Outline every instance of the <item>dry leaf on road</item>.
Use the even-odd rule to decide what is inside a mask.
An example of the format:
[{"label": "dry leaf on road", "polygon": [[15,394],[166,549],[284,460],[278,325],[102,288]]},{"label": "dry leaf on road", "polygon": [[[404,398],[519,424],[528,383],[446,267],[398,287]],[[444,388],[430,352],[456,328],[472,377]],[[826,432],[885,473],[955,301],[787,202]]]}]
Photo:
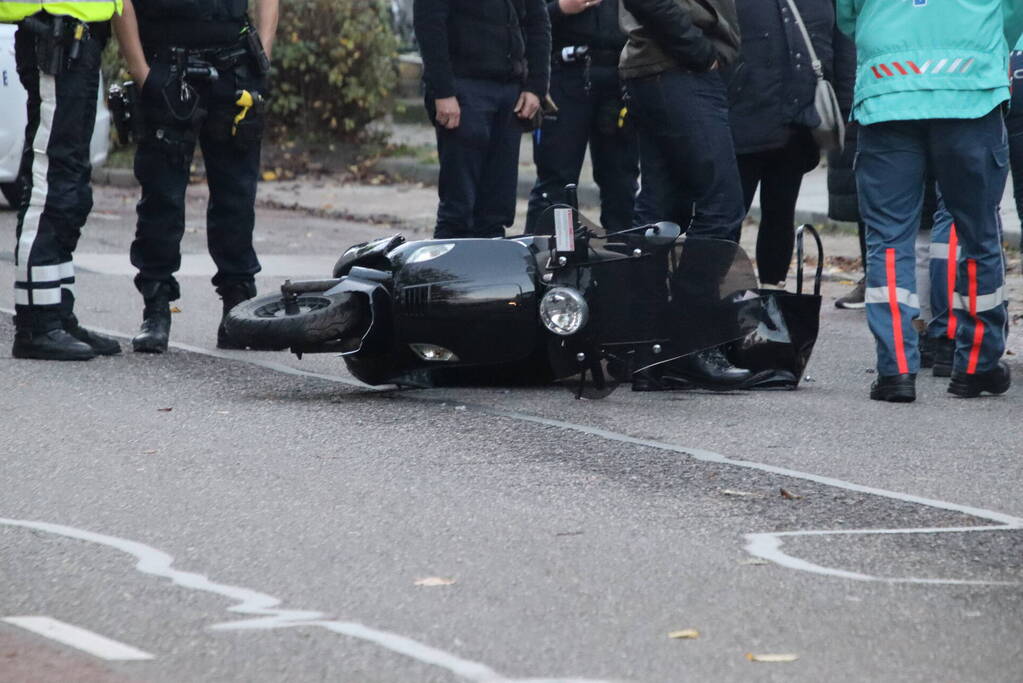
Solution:
[{"label": "dry leaf on road", "polygon": [[749,558],[739,561],[739,564],[745,566],[754,566],[767,565],[771,563],[761,558]]},{"label": "dry leaf on road", "polygon": [[746,657],[749,661],[767,663],[779,663],[792,662],[798,660],[799,656],[795,654],[759,654],[747,653]]},{"label": "dry leaf on road", "polygon": [[427,587],[445,586],[454,584],[456,580],[442,577],[428,577],[415,580],[414,585],[418,586]]},{"label": "dry leaf on road", "polygon": [[795,500],[802,499],[803,496],[795,494],[791,492],[784,488],[780,488],[780,494],[783,498],[791,500]]},{"label": "dry leaf on road", "polygon": [[699,631],[695,629],[685,629],[683,630],[678,630],[668,633],[668,637],[671,639],[696,639],[700,637]]}]

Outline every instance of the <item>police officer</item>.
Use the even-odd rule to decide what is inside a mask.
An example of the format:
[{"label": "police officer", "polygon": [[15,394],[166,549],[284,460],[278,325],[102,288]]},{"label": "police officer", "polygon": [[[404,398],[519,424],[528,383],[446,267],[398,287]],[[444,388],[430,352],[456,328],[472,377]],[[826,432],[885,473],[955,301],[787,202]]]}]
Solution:
[{"label": "police officer", "polygon": [[865,222],[868,253],[866,301],[868,323],[877,343],[877,378],[870,390],[870,399],[893,402],[912,402],[916,398],[915,381],[920,364],[917,333],[911,324],[919,309],[914,268],[914,246],[928,161],[936,177],[945,204],[955,223],[959,249],[955,288],[955,353],[948,391],[962,397],[1005,393],[1011,384],[1009,367],[1000,360],[1005,348],[1006,310],[1003,291],[1004,275],[998,208],[1007,177],[1008,146],[1001,108],[1009,98],[1008,45],[1019,37],[1023,13],[1016,0],[977,0],[973,3],[895,2],[884,0],[837,0],[838,26],[856,41],[858,67],[852,116],[860,125],[856,174],[861,213]]},{"label": "police officer", "polygon": [[[139,269],[134,281],[144,300],[143,323],[132,344],[136,352],[161,353],[167,349],[171,320],[169,304],[181,295],[174,274],[180,266],[180,243],[184,230],[185,192],[196,142],[202,149],[210,195],[206,217],[209,251],[218,269],[212,281],[223,302],[224,316],[236,304],[255,295],[254,275],[261,269],[253,247],[254,209],[269,61],[278,15],[278,0],[256,0],[255,26],[249,21],[247,0],[126,0],[124,15],[113,24],[134,81],[141,84],[143,134],[136,151],[135,172],[141,186],[136,235],[131,247],[131,263]],[[217,333],[218,348],[237,348],[224,331],[223,319]]]},{"label": "police officer", "polygon": [[92,205],[89,148],[95,121],[101,52],[109,36],[109,18],[121,9],[120,0],[68,0],[60,2],[0,2],[0,23],[18,23],[15,44],[17,71],[29,98],[23,167],[29,179],[27,202],[21,202],[17,226],[15,297],[15,338],[12,350],[13,357],[55,360],[87,360],[99,355],[119,354],[118,342],[82,328],[74,315],[75,281],[72,256]]},{"label": "police officer", "polygon": [[533,151],[537,180],[530,194],[525,232],[535,233],[544,210],[552,204],[565,202],[564,189],[567,184],[577,184],[588,144],[595,178],[601,194],[601,223],[607,230],[624,229],[631,225],[634,200],[638,186],[638,144],[634,129],[629,123],[617,70],[618,60],[626,39],[618,24],[618,5],[614,0],[550,0],[547,5],[552,31],[551,79],[550,94],[558,109],[556,115],[545,118],[541,129],[534,132]]}]

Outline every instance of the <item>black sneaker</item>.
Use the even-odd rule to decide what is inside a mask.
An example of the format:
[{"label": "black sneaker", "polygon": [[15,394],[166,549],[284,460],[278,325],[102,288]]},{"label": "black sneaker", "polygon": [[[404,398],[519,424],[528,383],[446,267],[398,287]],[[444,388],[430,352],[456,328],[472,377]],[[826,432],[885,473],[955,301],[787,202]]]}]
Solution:
[{"label": "black sneaker", "polygon": [[107,356],[116,355],[121,353],[121,349],[120,345],[116,340],[112,338],[81,327],[76,317],[72,314],[70,317],[63,320],[63,328],[69,335],[91,347],[98,355]]},{"label": "black sneaker", "polygon": [[905,373],[891,376],[879,376],[872,384],[870,390],[870,398],[874,400],[901,403],[914,402],[916,397],[915,386],[916,373]]},{"label": "black sneaker", "polygon": [[90,360],[98,354],[91,346],[77,339],[61,328],[44,332],[34,332],[27,330],[20,330],[16,332],[11,354],[16,358],[67,361],[75,361]]},{"label": "black sneaker", "polygon": [[835,307],[841,309],[861,309],[865,308],[865,278],[861,278],[850,292],[835,301]]},{"label": "black sneaker", "polygon": [[996,367],[990,370],[980,373],[969,374],[956,371],[951,374],[951,380],[947,392],[965,398],[977,397],[983,392],[994,394],[1004,394],[1011,386],[1011,372],[1005,362],[1000,361]]}]

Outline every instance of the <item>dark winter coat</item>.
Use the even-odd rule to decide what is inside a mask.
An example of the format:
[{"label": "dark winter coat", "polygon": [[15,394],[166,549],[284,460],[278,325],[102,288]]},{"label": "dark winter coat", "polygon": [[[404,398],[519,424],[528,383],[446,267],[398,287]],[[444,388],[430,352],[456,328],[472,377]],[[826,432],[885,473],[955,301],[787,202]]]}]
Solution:
[{"label": "dark winter coat", "polygon": [[567,46],[587,46],[594,50],[612,52],[620,52],[626,43],[626,38],[619,25],[617,0],[605,0],[599,5],[573,15],[567,15],[562,12],[558,0],[550,0],[547,4],[552,33],[552,47],[555,54]]},{"label": "dark winter coat", "polygon": [[[834,220],[852,222],[858,222],[860,218],[856,181],[853,166],[857,145],[858,123],[849,123],[846,130],[844,151],[835,150],[828,153],[828,163],[827,182],[829,198],[828,216]],[[856,53],[853,41],[836,29],[834,33],[833,45],[834,49],[834,73],[833,84],[843,114],[848,121],[851,112],[856,71]]]},{"label": "dark winter coat", "polygon": [[[729,83],[730,117],[737,154],[743,154],[784,147],[797,127],[817,127],[819,119],[813,106],[816,80],[804,39],[786,0],[737,0],[736,4],[742,36],[739,61],[724,75]],[[833,35],[835,31],[835,17],[833,0],[795,0],[823,69],[825,79],[832,80],[834,71]]]},{"label": "dark winter coat", "polygon": [[521,82],[524,88],[542,98],[549,90],[550,26],[545,0],[414,0],[414,27],[424,66],[424,80],[430,97],[438,99],[455,95],[454,77]]},{"label": "dark winter coat", "polygon": [[620,0],[620,25],[629,37],[618,67],[623,78],[638,78],[677,69],[699,72],[707,71],[717,62],[719,67],[723,68],[734,62],[739,50],[740,36],[734,0]]}]

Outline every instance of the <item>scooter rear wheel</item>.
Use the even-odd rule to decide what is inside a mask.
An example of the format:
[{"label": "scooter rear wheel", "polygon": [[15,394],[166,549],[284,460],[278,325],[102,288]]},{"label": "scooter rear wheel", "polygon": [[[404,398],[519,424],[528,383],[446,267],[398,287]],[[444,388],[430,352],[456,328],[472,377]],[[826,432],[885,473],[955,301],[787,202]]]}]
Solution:
[{"label": "scooter rear wheel", "polygon": [[280,293],[248,300],[239,304],[229,312],[225,324],[228,335],[234,340],[256,350],[277,350],[310,346],[355,335],[367,315],[365,298],[355,293],[344,292],[335,294],[311,293],[302,294],[297,297],[298,312],[290,315],[286,312],[285,301]]}]

